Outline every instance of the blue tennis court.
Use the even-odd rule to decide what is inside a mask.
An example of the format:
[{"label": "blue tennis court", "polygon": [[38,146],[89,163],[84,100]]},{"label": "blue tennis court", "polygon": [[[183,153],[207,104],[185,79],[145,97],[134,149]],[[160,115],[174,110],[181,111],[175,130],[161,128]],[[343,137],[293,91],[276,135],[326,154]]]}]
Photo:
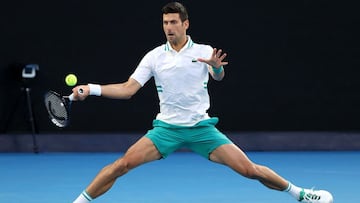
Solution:
[{"label": "blue tennis court", "polygon": [[[93,202],[100,203],[116,203],[120,202],[133,203],[230,203],[236,202],[247,203],[282,203],[295,202],[291,196],[285,193],[269,190],[256,181],[243,178],[224,166],[212,163],[195,154],[188,152],[176,152],[164,160],[157,161],[147,164],[135,169],[119,179],[110,191]],[[42,153],[38,154],[28,153],[0,153],[0,202],[7,203],[47,203],[51,202],[58,203],[70,203],[75,199],[104,165],[110,163],[123,153]],[[360,196],[356,193],[360,187],[360,151],[297,151],[295,152],[248,152],[248,156],[255,162],[269,166],[283,176],[299,186],[318,189],[325,189],[331,191],[334,197],[334,202],[347,203],[355,203],[360,202]]]}]

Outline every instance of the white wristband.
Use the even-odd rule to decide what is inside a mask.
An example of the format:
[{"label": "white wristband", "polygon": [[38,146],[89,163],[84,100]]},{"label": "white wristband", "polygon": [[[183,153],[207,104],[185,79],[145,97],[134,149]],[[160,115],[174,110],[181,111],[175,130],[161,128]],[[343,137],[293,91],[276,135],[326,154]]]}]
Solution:
[{"label": "white wristband", "polygon": [[89,95],[101,96],[101,86],[98,84],[88,84],[90,92],[89,91]]}]

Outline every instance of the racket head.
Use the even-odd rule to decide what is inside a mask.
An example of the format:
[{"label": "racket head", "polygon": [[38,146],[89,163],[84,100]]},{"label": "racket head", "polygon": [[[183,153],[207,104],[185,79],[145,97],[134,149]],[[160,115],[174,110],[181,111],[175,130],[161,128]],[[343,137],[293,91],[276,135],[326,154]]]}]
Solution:
[{"label": "racket head", "polygon": [[61,128],[66,127],[69,123],[70,113],[70,109],[71,101],[66,100],[66,99],[59,94],[53,91],[48,91],[44,96],[44,101],[46,109],[47,109],[48,115],[53,124]]}]

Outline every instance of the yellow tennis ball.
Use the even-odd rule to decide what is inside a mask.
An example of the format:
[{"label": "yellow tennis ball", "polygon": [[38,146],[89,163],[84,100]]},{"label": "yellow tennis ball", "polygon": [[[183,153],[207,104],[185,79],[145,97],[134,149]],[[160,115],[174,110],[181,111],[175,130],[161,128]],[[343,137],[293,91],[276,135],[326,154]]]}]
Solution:
[{"label": "yellow tennis ball", "polygon": [[68,74],[65,78],[65,83],[69,86],[75,86],[77,83],[77,79],[76,75],[72,74]]}]

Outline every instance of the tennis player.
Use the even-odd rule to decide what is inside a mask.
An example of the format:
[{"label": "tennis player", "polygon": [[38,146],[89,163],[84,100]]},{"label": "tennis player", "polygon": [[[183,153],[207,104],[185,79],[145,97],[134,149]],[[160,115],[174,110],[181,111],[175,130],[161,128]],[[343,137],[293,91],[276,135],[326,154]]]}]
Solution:
[{"label": "tennis player", "polygon": [[[128,150],[124,155],[114,162],[104,167],[87,187],[77,198],[73,203],[88,203],[108,191],[119,177],[123,176],[132,169],[145,163],[164,158],[181,147],[186,147],[213,162],[226,165],[244,177],[257,180],[268,188],[288,193],[300,202],[317,203],[329,203],[333,201],[332,195],[324,190],[317,190],[305,189],[297,186],[280,176],[268,167],[254,163],[248,158],[244,152],[215,127],[219,118],[208,116],[207,111],[210,106],[207,85],[210,75],[213,80],[221,81],[224,77],[225,71],[223,67],[229,63],[224,61],[226,54],[220,49],[210,47],[212,46],[195,43],[187,33],[189,22],[187,10],[183,5],[177,2],[171,2],[163,7],[163,29],[168,42],[152,50],[145,55],[133,73],[125,83],[103,85],[93,84],[76,86],[73,90],[75,100],[83,100],[89,95],[93,95],[119,99],[129,99],[152,77],[154,77],[160,103],[160,111],[153,121],[153,128],[149,131],[133,145]],[[84,94],[78,94],[79,87],[84,90]]]}]

